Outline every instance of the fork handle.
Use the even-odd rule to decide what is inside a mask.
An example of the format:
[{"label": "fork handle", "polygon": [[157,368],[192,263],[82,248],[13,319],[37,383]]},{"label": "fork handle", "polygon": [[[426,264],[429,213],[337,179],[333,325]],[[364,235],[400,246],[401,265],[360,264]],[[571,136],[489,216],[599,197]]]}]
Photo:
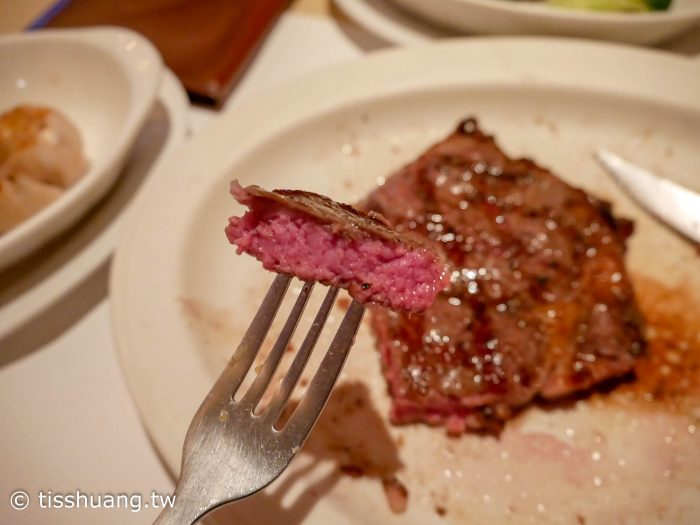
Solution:
[{"label": "fork handle", "polygon": [[153,525],[189,525],[194,524],[198,517],[187,514],[177,510],[174,506],[166,508],[161,512],[153,523]]}]

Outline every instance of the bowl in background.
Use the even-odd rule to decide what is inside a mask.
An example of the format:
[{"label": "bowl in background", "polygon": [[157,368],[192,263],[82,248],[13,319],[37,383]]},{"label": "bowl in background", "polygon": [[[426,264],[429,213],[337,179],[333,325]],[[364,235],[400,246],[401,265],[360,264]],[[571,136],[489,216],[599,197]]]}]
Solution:
[{"label": "bowl in background", "polygon": [[0,37],[0,113],[20,104],[48,106],[64,114],[79,131],[83,144],[83,152],[88,162],[88,169],[84,176],[52,203],[0,237],[0,269],[9,266],[31,252],[75,222],[104,195],[116,180],[139,130],[144,122],[155,99],[160,83],[163,66],[159,53],[151,43],[139,34],[129,30],[105,27],[99,28],[60,30],[44,30],[30,33],[14,34]]}]

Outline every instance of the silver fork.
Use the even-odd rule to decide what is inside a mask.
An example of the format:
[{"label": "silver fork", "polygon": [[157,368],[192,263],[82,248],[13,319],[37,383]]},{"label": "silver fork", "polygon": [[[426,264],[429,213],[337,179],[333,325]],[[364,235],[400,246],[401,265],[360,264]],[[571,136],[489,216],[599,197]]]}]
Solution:
[{"label": "silver fork", "polygon": [[330,288],[303,342],[270,402],[262,413],[257,413],[256,408],[270,383],[302,314],[314,283],[305,283],[273,347],[250,387],[237,402],[234,398],[256,357],[288,288],[291,278],[283,275],[277,275],[239,346],[193,418],[185,438],[180,476],[175,491],[175,503],[170,507],[165,507],[153,525],[190,525],[217,507],[255,493],[276,479],[288,465],[304,443],[326,402],[345,361],[364,313],[363,305],[353,300],[305,394],[284,427],[279,429],[275,425],[283,411],[317,341],[338,293],[338,288]]}]

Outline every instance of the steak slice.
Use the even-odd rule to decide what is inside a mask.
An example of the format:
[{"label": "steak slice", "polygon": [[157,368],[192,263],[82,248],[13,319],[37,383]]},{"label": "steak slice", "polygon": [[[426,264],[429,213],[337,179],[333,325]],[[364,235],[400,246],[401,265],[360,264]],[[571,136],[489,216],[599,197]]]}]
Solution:
[{"label": "steak slice", "polygon": [[381,353],[383,368],[393,402],[390,416],[393,423],[445,424],[449,433],[458,434],[468,429],[496,429],[520,408],[537,398],[555,399],[588,389],[601,382],[630,372],[643,347],[642,322],[624,261],[625,241],[632,231],[632,223],[614,218],[609,204],[569,185],[528,159],[509,159],[489,136],[481,132],[473,119],[462,122],[454,133],[392,176],[369,196],[361,208],[381,213],[400,232],[418,234],[444,254],[450,273],[450,284],[420,316],[374,309],[371,322]]},{"label": "steak slice", "polygon": [[415,240],[395,232],[374,213],[366,214],[317,194],[292,190],[277,190],[270,192],[255,186],[243,188],[235,180],[231,185],[231,192],[235,199],[249,208],[243,217],[231,217],[226,232],[229,241],[238,247],[238,254],[245,252],[259,259],[266,269],[296,276],[303,280],[312,280],[347,289],[352,297],[361,302],[371,302],[397,309],[414,312],[422,311],[431,304],[439,290],[447,284],[447,273],[437,251],[419,239]]}]

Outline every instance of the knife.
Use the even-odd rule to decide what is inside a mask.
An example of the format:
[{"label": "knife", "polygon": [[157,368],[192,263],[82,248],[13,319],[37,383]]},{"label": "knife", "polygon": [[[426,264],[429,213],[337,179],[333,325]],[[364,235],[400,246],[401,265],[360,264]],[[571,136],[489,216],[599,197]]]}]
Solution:
[{"label": "knife", "polygon": [[700,242],[700,194],[670,180],[659,176],[629,162],[611,152],[601,148],[594,155],[597,160],[612,176],[625,192],[643,208],[651,213],[670,226],[696,242]]}]

